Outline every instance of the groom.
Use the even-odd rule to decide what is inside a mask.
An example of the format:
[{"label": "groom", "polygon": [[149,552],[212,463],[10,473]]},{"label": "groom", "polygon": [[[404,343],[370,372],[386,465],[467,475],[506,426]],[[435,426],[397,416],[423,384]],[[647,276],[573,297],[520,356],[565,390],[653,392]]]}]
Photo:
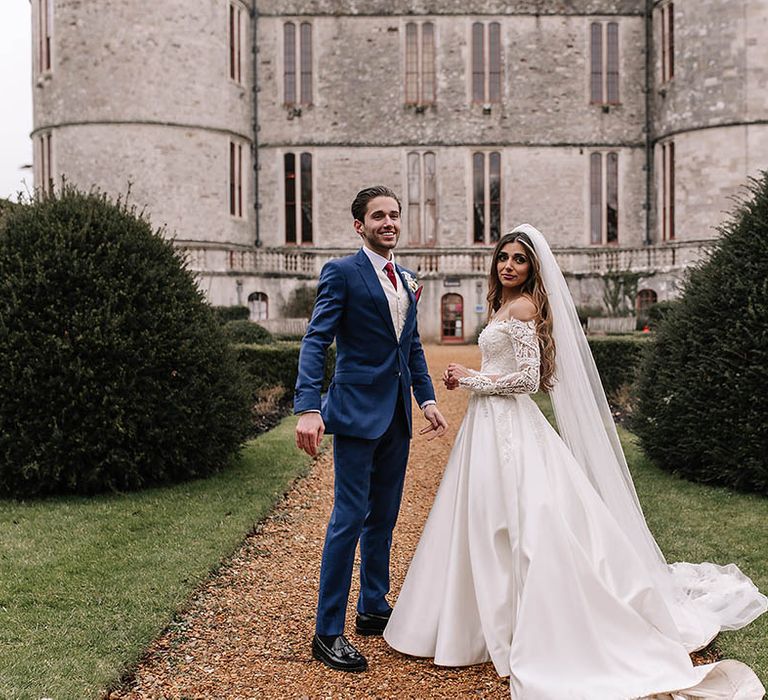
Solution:
[{"label": "groom", "polygon": [[[392,611],[385,597],[389,590],[389,560],[392,535],[400,504],[411,435],[411,388],[429,424],[419,432],[441,436],[448,425],[436,406],[434,392],[417,330],[415,278],[394,263],[393,251],[400,235],[400,201],[394,192],[382,185],[360,190],[352,204],[353,224],[364,245],[357,254],[327,262],[321,272],[313,315],[302,344],[293,410],[300,415],[296,430],[297,446],[314,456],[324,433],[334,434],[334,505],[328,526],[322,558],[315,635],[311,644],[314,657],[333,669],[360,672],[367,668],[366,659],[343,635],[355,550],[360,541],[360,595],[357,602],[356,631],[362,635],[381,635]],[[322,404],[320,395],[327,347],[336,338],[337,356],[334,379]]]}]

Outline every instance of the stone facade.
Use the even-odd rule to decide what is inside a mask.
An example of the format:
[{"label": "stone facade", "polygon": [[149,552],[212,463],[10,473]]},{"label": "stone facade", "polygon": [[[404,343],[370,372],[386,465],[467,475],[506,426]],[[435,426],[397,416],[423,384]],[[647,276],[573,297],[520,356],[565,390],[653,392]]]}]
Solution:
[{"label": "stone facade", "polygon": [[[381,182],[404,194],[403,229],[397,260],[416,272],[425,285],[419,309],[422,336],[430,340],[471,341],[482,319],[490,245],[473,243],[473,154],[500,154],[501,231],[527,220],[544,231],[558,255],[578,303],[601,305],[603,272],[615,269],[642,272],[641,286],[663,299],[673,297],[687,265],[698,260],[738,188],[768,162],[768,0],[675,0],[674,4],[641,0],[387,0],[231,0],[149,2],[145,0],[53,0],[52,70],[35,70],[35,139],[51,134],[50,173],[119,195],[127,190],[186,251],[212,304],[251,304],[254,312],[276,318],[294,288],[315,284],[323,262],[358,247],[348,207],[359,187]],[[591,244],[591,157],[618,155],[618,240],[609,245]],[[429,22],[434,29],[435,103],[407,106],[405,90],[406,26]],[[410,153],[427,154],[435,160],[436,240],[420,243],[407,231]],[[311,155],[312,244],[288,245],[286,239],[286,154]],[[472,30],[477,23],[499,23],[501,97],[492,103],[472,99]],[[590,102],[591,24],[618,25],[618,102],[609,104]],[[311,104],[285,104],[284,24],[311,27]],[[662,149],[674,142],[675,240],[664,240]],[[670,13],[674,23],[674,78],[664,79],[662,22]],[[240,15],[240,81],[230,78],[232,11]],[[242,146],[239,184],[243,211],[232,216],[232,146]],[[44,172],[44,153],[35,147],[36,173]],[[38,26],[39,1],[33,4],[33,27]]]}]

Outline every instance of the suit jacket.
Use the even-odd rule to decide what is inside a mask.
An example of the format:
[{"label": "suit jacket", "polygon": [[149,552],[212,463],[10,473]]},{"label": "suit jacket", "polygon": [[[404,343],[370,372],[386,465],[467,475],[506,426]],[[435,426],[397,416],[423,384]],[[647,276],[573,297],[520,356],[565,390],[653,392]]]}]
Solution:
[{"label": "suit jacket", "polygon": [[[403,268],[395,267],[409,295],[410,305],[399,341],[396,336],[385,294],[376,273],[364,252],[360,250],[357,254],[329,261],[321,272],[313,315],[302,343],[294,401],[294,411],[320,410],[328,433],[370,439],[380,438],[390,424],[398,400],[403,402],[410,430],[411,422],[411,386],[419,404],[435,398],[417,328],[415,298],[402,276]],[[326,396],[321,401],[321,389],[327,348],[335,338],[337,350],[335,374]]]}]

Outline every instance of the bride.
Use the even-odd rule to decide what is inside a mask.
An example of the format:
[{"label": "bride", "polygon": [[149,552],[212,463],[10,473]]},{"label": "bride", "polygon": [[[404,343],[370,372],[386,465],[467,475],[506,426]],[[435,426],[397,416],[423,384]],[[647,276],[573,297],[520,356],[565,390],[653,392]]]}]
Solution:
[{"label": "bride", "polygon": [[[436,665],[459,666],[492,661],[499,676],[508,676],[514,700],[625,700],[637,698],[703,698],[759,700],[765,689],[749,667],[731,660],[694,667],[688,653],[704,647],[721,631],[743,627],[768,609],[768,601],[735,565],[666,563],[644,519],[597,372],[564,278],[541,232],[524,224],[501,238],[494,251],[489,278],[489,323],[478,339],[483,359],[480,373],[452,363],[443,376],[447,389],[466,388],[473,394],[421,539],[384,636],[389,645],[405,654],[433,658]],[[560,433],[554,431],[529,395],[541,389],[550,393]]]}]

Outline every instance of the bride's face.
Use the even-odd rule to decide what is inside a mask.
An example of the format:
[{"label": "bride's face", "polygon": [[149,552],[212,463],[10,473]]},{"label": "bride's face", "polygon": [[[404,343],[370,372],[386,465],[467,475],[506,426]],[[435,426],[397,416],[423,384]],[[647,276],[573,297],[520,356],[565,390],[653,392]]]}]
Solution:
[{"label": "bride's face", "polygon": [[514,289],[522,286],[529,277],[531,265],[529,255],[523,245],[516,240],[503,246],[496,259],[496,267],[499,280],[503,287],[509,289]]}]

